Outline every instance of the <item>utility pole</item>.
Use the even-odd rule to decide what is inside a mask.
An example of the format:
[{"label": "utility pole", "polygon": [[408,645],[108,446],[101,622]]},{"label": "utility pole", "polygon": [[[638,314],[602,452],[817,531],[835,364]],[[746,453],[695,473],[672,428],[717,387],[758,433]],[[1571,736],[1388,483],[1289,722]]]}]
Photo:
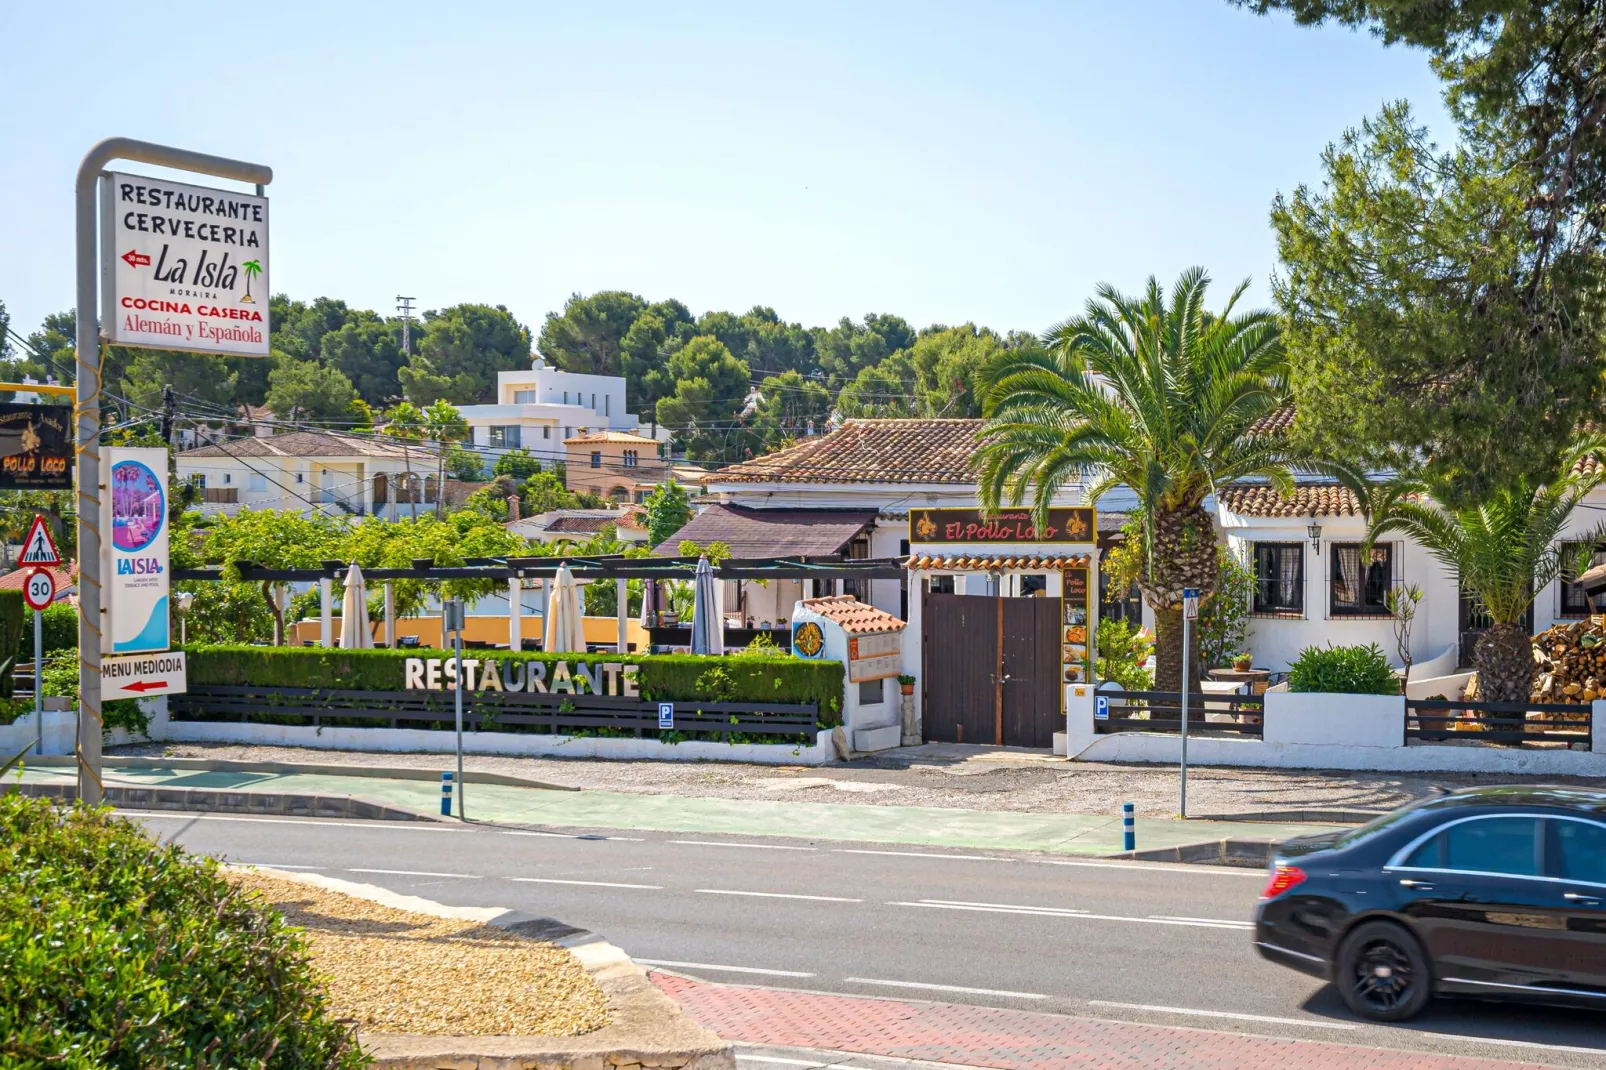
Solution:
[{"label": "utility pole", "polygon": [[410,323],[412,318],[414,297],[397,295],[396,299],[398,303],[396,307],[402,323],[402,347],[404,356],[410,355]]},{"label": "utility pole", "polygon": [[176,407],[176,393],[170,384],[163,387],[162,402],[161,437],[171,450],[173,446],[174,422]]}]

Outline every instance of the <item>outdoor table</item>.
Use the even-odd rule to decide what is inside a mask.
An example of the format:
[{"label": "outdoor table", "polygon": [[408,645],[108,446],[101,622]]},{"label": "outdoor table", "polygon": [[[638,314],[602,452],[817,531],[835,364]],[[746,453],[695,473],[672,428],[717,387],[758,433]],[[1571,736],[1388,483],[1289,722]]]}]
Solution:
[{"label": "outdoor table", "polygon": [[[1211,680],[1220,683],[1228,683],[1242,686],[1247,685],[1248,693],[1252,695],[1263,695],[1267,689],[1271,671],[1264,669],[1239,670],[1234,668],[1209,669],[1208,674]],[[1250,714],[1240,711],[1234,711],[1233,716],[1245,723],[1252,724],[1259,723],[1263,720],[1260,714]]]}]

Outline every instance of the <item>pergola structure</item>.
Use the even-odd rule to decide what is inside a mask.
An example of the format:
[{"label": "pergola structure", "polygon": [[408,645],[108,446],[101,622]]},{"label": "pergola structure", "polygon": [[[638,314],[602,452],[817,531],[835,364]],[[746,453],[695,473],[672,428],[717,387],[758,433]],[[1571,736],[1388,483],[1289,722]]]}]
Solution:
[{"label": "pergola structure", "polygon": [[[440,566],[427,559],[414,560],[409,567],[364,569],[363,579],[384,585],[386,646],[396,645],[395,611],[392,581],[488,580],[508,583],[510,650],[522,647],[522,613],[519,593],[525,580],[555,577],[560,566],[567,565],[576,579],[613,580],[617,583],[618,649],[627,653],[626,625],[629,618],[626,583],[629,579],[690,580],[695,576],[697,557],[654,558],[602,555],[594,556],[565,556],[469,558],[461,566]],[[846,559],[799,556],[795,557],[727,559],[715,568],[716,579],[793,579],[836,581],[850,579],[897,579],[903,577],[903,559]],[[321,596],[321,645],[333,645],[333,587],[349,567],[349,563],[330,560],[315,568],[270,568],[250,562],[236,562],[241,581],[269,583],[318,583]],[[224,568],[174,569],[174,581],[222,581]]]}]

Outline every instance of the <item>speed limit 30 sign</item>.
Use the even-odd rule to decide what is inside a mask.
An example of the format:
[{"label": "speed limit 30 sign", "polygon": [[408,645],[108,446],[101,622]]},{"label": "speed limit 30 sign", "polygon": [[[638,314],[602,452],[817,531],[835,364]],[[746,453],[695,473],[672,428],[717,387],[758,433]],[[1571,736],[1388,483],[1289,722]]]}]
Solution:
[{"label": "speed limit 30 sign", "polygon": [[28,607],[37,611],[43,611],[51,605],[55,597],[55,583],[52,573],[45,569],[37,569],[28,575],[24,587],[24,600]]}]

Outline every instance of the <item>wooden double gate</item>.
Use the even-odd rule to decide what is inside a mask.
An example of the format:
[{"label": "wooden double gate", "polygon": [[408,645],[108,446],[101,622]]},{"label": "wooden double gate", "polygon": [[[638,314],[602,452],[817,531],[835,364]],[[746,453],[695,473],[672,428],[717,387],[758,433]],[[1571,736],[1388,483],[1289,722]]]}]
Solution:
[{"label": "wooden double gate", "polygon": [[923,736],[927,742],[959,742],[1039,748],[1051,748],[1053,733],[1062,730],[1061,687],[1060,598],[1002,597],[927,593],[923,610]]}]

